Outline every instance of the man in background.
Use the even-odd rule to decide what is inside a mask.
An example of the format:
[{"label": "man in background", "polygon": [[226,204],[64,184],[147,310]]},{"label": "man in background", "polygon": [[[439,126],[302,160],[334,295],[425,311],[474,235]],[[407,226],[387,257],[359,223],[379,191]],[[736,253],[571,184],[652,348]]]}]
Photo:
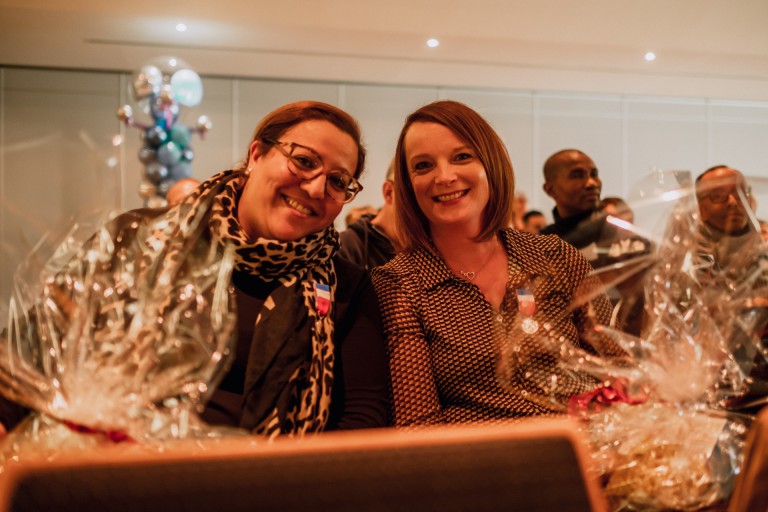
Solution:
[{"label": "man in background", "polygon": [[553,213],[554,223],[543,229],[540,234],[556,234],[580,250],[595,269],[649,252],[650,244],[647,240],[637,237],[605,221],[607,216],[601,211],[600,197],[602,186],[597,167],[591,158],[582,151],[575,149],[566,149],[557,152],[548,158],[544,165],[544,190],[555,202]]},{"label": "man in background", "polygon": [[[607,215],[601,211],[600,197],[602,186],[597,167],[588,155],[578,149],[564,149],[553,154],[546,161],[543,168],[545,182],[542,189],[556,202],[553,212],[554,223],[543,229],[540,234],[555,234],[581,251],[595,269],[604,269],[600,276],[605,284],[616,284],[607,289],[614,305],[613,326],[632,334],[640,335],[644,322],[643,295],[644,257],[651,253],[651,245],[649,241],[631,232],[607,222]],[[628,263],[638,257],[637,266]]]},{"label": "man in background", "polygon": [[382,186],[382,193],[384,200],[384,205],[374,214],[368,213],[363,215],[340,234],[340,254],[347,259],[352,261],[369,271],[373,268],[384,264],[394,257],[397,253],[394,212],[394,161],[393,159],[388,168],[385,181]]},{"label": "man in background", "polygon": [[379,211],[371,205],[364,205],[350,208],[349,212],[345,215],[345,226],[348,227],[358,221],[363,215],[370,214],[374,215]]},{"label": "man in background", "polygon": [[534,234],[539,234],[547,225],[546,219],[542,212],[535,210],[530,210],[523,215],[523,226],[522,230]]},{"label": "man in background", "polygon": [[753,325],[752,330],[733,329],[729,345],[735,348],[733,353],[743,373],[750,376],[748,390],[742,395],[729,401],[726,406],[733,410],[754,414],[768,402],[768,365],[765,357],[749,336],[758,336],[762,345],[768,342],[768,272],[768,259],[759,229],[750,220],[749,210],[753,204],[750,188],[741,172],[726,165],[718,165],[708,169],[698,176],[695,183],[700,220],[697,236],[697,249],[701,259],[698,266],[703,274],[701,280],[708,288],[721,286],[724,296],[730,297],[734,289],[750,289],[750,304],[745,304],[744,312],[748,312],[750,321],[743,325]]},{"label": "man in background", "polygon": [[527,206],[528,202],[527,197],[523,192],[517,192],[514,196],[512,204],[513,213],[512,218],[511,227],[512,227],[518,230],[524,231],[524,216],[527,211]]}]

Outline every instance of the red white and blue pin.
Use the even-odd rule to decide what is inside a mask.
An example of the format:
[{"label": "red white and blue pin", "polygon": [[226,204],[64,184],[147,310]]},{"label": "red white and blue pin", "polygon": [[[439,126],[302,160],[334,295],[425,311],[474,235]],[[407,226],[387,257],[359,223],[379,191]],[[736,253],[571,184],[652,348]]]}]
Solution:
[{"label": "red white and blue pin", "polygon": [[539,324],[533,317],[536,311],[536,305],[535,298],[532,291],[524,289],[516,289],[517,297],[518,309],[522,316],[522,328],[525,333],[529,334],[533,334],[538,331]]},{"label": "red white and blue pin", "polygon": [[316,299],[316,309],[319,315],[323,316],[327,315],[330,310],[331,302],[330,286],[328,284],[320,283],[316,283],[314,284]]}]

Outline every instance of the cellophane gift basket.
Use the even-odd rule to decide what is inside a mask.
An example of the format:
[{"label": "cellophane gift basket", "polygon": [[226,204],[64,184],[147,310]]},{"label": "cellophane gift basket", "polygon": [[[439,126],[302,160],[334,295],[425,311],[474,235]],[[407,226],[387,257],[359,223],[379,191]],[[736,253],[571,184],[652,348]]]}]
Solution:
[{"label": "cellophane gift basket", "polygon": [[[643,316],[642,331],[637,336],[593,318],[585,344],[566,343],[556,319],[520,314],[517,327],[500,343],[499,376],[502,385],[521,393],[552,412],[568,414],[578,421],[592,447],[593,468],[598,472],[612,510],[716,510],[725,508],[741,465],[743,447],[751,416],[731,406],[754,384],[750,371],[766,357],[761,337],[766,325],[765,291],[768,255],[762,243],[743,248],[725,267],[715,268],[712,257],[702,250],[700,222],[693,184],[689,173],[656,171],[637,186],[634,198],[635,224],[608,218],[618,229],[626,230],[628,237],[644,237],[653,249],[599,270],[578,294],[570,312],[580,308],[589,316],[597,310],[600,291],[612,296],[613,322],[624,301],[640,298],[642,307],[633,310]],[[542,360],[550,360],[549,370],[543,370]],[[752,229],[757,228],[757,219],[751,218]]]},{"label": "cellophane gift basket", "polygon": [[130,212],[96,229],[77,223],[61,238],[40,244],[16,273],[8,323],[0,341],[0,388],[6,397],[32,411],[2,442],[2,464],[8,464],[30,455],[52,457],[67,451],[117,443],[160,446],[178,438],[211,439],[240,432],[212,428],[203,423],[198,415],[206,399],[227,369],[235,320],[234,299],[230,283],[232,252],[223,250],[207,229],[208,206],[193,212],[182,207],[148,220]]}]

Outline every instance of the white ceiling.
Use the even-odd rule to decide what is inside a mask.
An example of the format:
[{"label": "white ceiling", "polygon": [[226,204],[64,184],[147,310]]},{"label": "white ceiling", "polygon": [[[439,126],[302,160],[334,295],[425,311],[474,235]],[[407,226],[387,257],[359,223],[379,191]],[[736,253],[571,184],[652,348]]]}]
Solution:
[{"label": "white ceiling", "polygon": [[[12,65],[134,71],[156,56],[171,55],[184,59],[201,74],[208,75],[549,90],[768,100],[768,0],[204,0],[127,0],[122,2],[99,0],[0,0],[0,65]],[[443,43],[436,49],[427,48],[424,41],[433,36]],[[190,27],[186,33],[177,33],[173,27],[181,20]],[[642,58],[651,49],[659,58],[650,64]]]}]

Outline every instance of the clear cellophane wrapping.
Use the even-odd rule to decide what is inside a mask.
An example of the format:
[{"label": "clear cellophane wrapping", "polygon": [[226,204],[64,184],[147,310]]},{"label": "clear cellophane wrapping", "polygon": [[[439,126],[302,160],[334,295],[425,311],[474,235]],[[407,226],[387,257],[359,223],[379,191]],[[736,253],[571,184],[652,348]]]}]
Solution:
[{"label": "clear cellophane wrapping", "polygon": [[207,398],[228,369],[235,326],[235,302],[231,285],[232,253],[209,234],[207,204],[193,211],[185,205],[147,219],[129,214],[94,228],[76,223],[64,236],[41,243],[16,273],[8,325],[0,340],[0,388],[6,397],[32,411],[2,442],[2,463],[8,463],[28,455],[53,457],[70,449],[84,449],[103,444],[121,443],[160,446],[175,439],[213,439],[242,433],[235,429],[212,428],[198,418]]},{"label": "clear cellophane wrapping", "polygon": [[[505,388],[518,392],[552,412],[569,414],[580,424],[592,446],[593,468],[600,476],[613,510],[697,510],[726,504],[741,465],[744,439],[752,417],[745,409],[730,407],[756,383],[750,374],[755,365],[766,361],[761,335],[766,326],[766,274],[768,255],[762,242],[743,245],[717,265],[702,240],[702,228],[690,174],[658,171],[637,186],[634,205],[636,224],[614,223],[630,237],[642,237],[650,241],[652,250],[598,270],[578,294],[567,314],[577,311],[594,313],[599,291],[614,297],[613,308],[631,298],[628,290],[643,299],[643,330],[635,337],[608,323],[593,321],[582,343],[572,343],[555,327],[559,322],[536,313],[527,320],[518,314],[517,326],[500,342],[499,379]],[[750,229],[759,234],[758,222],[750,212]],[[657,223],[643,222],[643,215],[652,213]],[[553,362],[546,371],[540,362],[548,359]],[[623,354],[616,356],[617,345]]]}]

